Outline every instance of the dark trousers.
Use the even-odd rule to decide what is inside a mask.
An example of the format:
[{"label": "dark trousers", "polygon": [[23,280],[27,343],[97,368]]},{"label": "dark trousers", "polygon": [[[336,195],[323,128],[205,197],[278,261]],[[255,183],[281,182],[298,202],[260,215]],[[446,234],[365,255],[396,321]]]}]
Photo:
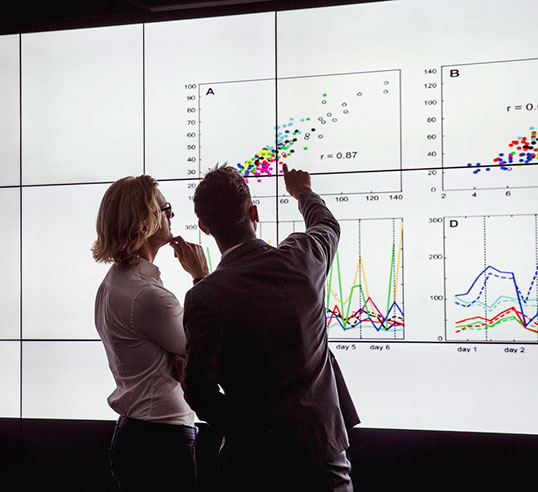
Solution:
[{"label": "dark trousers", "polygon": [[249,443],[242,439],[227,438],[219,456],[219,473],[220,491],[229,492],[353,492],[353,487],[350,476],[350,464],[344,451],[323,463],[316,465],[306,453],[285,442],[279,442],[271,437],[264,436],[257,441],[253,441]]},{"label": "dark trousers", "polygon": [[196,468],[195,443],[196,429],[188,426],[156,423],[137,420],[124,417],[120,417],[116,425],[110,449],[110,460],[113,474],[122,492],[163,491],[191,492],[196,489]]}]

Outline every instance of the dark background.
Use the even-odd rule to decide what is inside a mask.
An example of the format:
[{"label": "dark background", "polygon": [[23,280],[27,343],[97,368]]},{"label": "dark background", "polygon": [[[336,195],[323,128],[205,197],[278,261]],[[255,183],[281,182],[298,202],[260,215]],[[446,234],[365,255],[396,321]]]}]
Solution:
[{"label": "dark background", "polygon": [[[537,483],[538,441],[537,436],[367,429],[357,429],[351,432],[351,445],[349,452],[353,467],[353,478],[356,492],[415,491],[534,491]],[[107,451],[115,422],[105,421],[77,421],[10,419],[0,419],[0,490],[4,492],[23,491],[89,492],[94,491],[117,492],[109,471]],[[221,436],[203,423],[198,436],[199,492],[215,492],[216,458]]]},{"label": "dark background", "polygon": [[[365,0],[351,1],[303,0],[282,1],[278,0],[106,0],[1,0],[0,5],[0,34],[8,34],[63,29],[134,23],[200,17],[206,17],[268,11],[358,3],[365,3]],[[371,2],[380,0],[367,0]]]},{"label": "dark background", "polygon": [[[538,436],[443,432],[366,429],[357,428],[351,432],[350,458],[353,466],[353,477],[356,491],[437,491],[441,490],[506,491],[537,491],[538,477]],[[25,491],[116,491],[109,471],[107,453],[114,422],[16,419],[0,419],[0,492]],[[210,0],[206,1],[178,0],[57,0],[36,2],[22,0],[4,1],[0,7],[0,34],[17,33],[212,16],[362,2],[314,0],[281,1],[267,0]],[[198,454],[201,492],[215,491],[216,458],[221,436],[202,423],[198,439]]]}]

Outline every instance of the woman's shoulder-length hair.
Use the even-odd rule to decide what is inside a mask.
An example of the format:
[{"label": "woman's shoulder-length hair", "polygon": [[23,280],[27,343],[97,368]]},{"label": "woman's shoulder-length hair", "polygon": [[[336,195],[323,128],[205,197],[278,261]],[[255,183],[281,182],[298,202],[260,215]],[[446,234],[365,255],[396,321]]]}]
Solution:
[{"label": "woman's shoulder-length hair", "polygon": [[137,177],[125,177],[118,180],[109,187],[104,195],[99,208],[96,227],[97,233],[97,239],[92,248],[93,257],[97,262],[127,264],[133,264],[139,261],[138,251],[146,239],[157,232],[161,223],[161,210],[156,197],[157,181],[149,175],[142,175]]}]

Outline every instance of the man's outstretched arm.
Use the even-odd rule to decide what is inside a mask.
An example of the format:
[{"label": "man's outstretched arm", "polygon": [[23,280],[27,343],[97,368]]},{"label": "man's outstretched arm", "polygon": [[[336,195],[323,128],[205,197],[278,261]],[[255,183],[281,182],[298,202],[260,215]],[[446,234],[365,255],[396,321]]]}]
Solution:
[{"label": "man's outstretched arm", "polygon": [[340,227],[337,220],[328,208],[322,198],[314,192],[311,187],[311,181],[309,173],[299,170],[293,170],[289,171],[287,165],[283,164],[284,177],[287,191],[295,198],[299,201],[299,209],[304,217],[306,228],[306,233],[317,240],[323,251],[327,265],[328,270],[334,258],[340,235]]}]

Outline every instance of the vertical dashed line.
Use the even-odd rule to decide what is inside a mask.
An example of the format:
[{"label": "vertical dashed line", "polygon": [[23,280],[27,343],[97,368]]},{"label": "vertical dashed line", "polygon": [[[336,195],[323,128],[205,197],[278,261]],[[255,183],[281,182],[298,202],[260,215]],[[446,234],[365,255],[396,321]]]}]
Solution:
[{"label": "vertical dashed line", "polygon": [[[486,341],[489,341],[488,326],[488,310],[487,305],[488,307],[487,286],[487,276],[485,277],[484,292],[484,303],[485,303],[484,307],[485,327],[485,337]],[[486,226],[487,216],[483,216],[483,270],[487,269],[487,249],[486,251],[487,243],[487,230]]]},{"label": "vertical dashed line", "polygon": [[[397,254],[396,247],[395,224],[395,220],[393,217],[392,222],[392,238],[394,255],[392,259],[393,263],[392,274],[392,283],[393,289],[392,291],[393,295],[393,299],[395,299],[396,285],[396,261]],[[395,303],[393,302],[392,306],[387,315],[385,321],[387,324],[389,321],[389,319],[396,319]],[[393,336],[396,340],[397,336],[396,324],[393,324]],[[392,311],[392,316],[393,317],[389,318],[389,312]],[[393,300],[390,298],[389,303]]]},{"label": "vertical dashed line", "polygon": [[361,313],[358,318],[359,326],[359,338],[362,339],[363,337],[363,324],[360,318],[363,316],[362,309],[362,290],[361,292],[362,286],[362,252],[361,247],[362,249],[361,238],[361,219],[359,219],[357,223],[358,241],[358,258],[360,263],[358,280],[359,290],[359,308],[358,312]]},{"label": "vertical dashed line", "polygon": [[399,275],[400,275],[401,295],[401,307],[402,315],[397,311],[397,316],[401,316],[402,322],[402,340],[405,340],[406,331],[405,330],[405,309],[404,300],[405,296],[404,285],[404,270],[405,272],[404,263],[404,236],[403,217],[399,218],[400,225],[398,229],[398,236],[400,243],[398,254],[401,255],[400,259],[401,259]]},{"label": "vertical dashed line", "polygon": [[[538,214],[534,214],[535,236],[535,262],[538,269]],[[536,314],[538,314],[538,282],[535,278],[536,303],[536,307],[537,313],[535,313],[535,320],[536,318]],[[538,341],[538,330],[537,332],[537,343]]]}]

